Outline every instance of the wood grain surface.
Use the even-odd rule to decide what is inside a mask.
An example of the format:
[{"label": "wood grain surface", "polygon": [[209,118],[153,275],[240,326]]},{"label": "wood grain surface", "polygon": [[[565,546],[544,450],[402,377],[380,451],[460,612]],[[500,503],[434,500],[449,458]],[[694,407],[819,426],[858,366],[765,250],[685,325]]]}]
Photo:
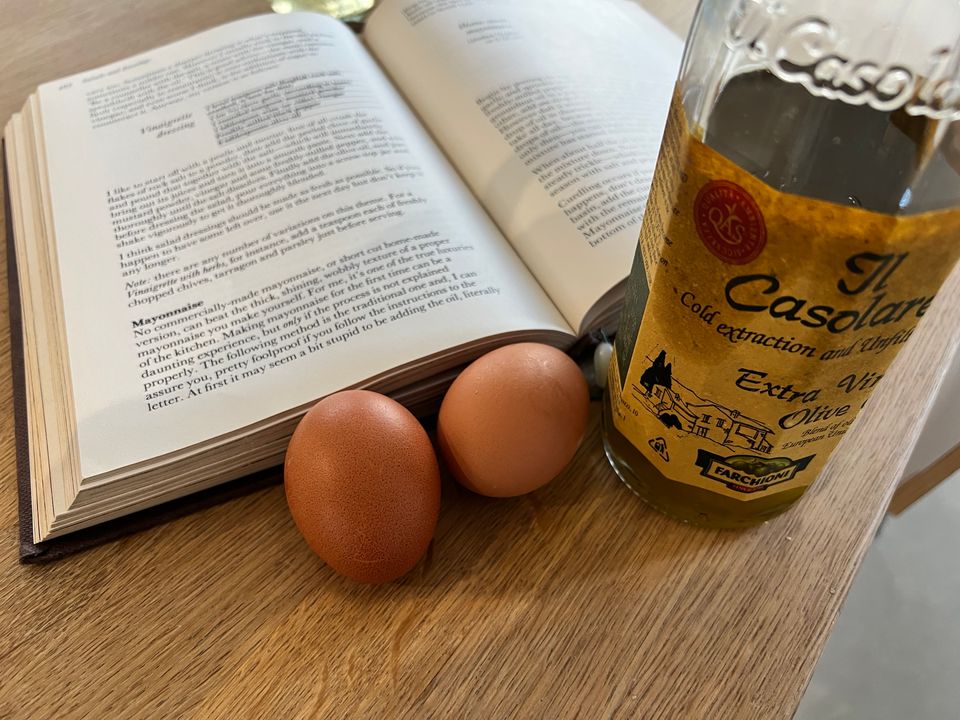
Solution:
[{"label": "wood grain surface", "polygon": [[[736,533],[691,529],[649,511],[619,484],[603,459],[595,406],[590,434],[571,467],[554,483],[524,500],[482,500],[445,483],[442,515],[431,556],[404,581],[384,587],[364,587],[339,579],[312,556],[295,531],[278,486],[49,566],[27,568],[16,563],[16,506],[6,294],[0,298],[0,623],[0,718],[339,718],[788,718],[792,715],[861,559],[873,536],[908,457],[960,323],[960,276],[955,274],[911,346],[905,351],[816,487],[789,514],[753,530]],[[107,3],[84,0],[3,1],[0,29],[0,121],[16,110],[39,83],[112,61],[235,17],[265,10],[259,0],[142,0]],[[693,0],[649,0],[644,3],[681,33],[692,15]]]}]

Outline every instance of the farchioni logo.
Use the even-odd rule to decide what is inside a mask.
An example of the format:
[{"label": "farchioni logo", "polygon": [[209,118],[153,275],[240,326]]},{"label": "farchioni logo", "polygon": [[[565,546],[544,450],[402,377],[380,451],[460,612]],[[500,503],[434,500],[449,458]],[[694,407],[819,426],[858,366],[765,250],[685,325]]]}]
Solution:
[{"label": "farchioni logo", "polygon": [[747,455],[720,456],[700,448],[695,464],[701,469],[700,475],[707,478],[721,483],[730,489],[742,493],[754,493],[763,491],[770,487],[793,479],[797,473],[805,469],[813,459],[815,454],[795,461],[787,457],[767,458]]}]

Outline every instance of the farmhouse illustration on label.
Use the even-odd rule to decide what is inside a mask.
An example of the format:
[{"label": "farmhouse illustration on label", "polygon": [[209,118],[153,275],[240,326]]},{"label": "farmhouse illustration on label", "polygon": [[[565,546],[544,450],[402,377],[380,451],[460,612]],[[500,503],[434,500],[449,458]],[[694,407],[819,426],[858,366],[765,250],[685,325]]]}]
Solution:
[{"label": "farmhouse illustration on label", "polygon": [[768,454],[773,448],[769,437],[774,431],[762,423],[744,415],[737,410],[725,407],[711,400],[702,398],[672,376],[672,363],[666,363],[667,351],[663,349],[641,376],[639,385],[633,384],[632,393],[637,401],[667,427],[710,440],[722,446],[741,448]]}]

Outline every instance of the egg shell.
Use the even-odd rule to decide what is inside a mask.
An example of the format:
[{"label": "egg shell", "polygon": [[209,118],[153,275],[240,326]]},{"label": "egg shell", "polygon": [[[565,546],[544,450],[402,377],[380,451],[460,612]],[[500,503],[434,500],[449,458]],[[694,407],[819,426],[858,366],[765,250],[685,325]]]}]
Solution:
[{"label": "egg shell", "polygon": [[394,400],[374,392],[355,390],[334,394],[316,404],[298,424],[287,449],[284,471],[284,484],[289,509],[300,532],[313,551],[338,573],[359,582],[380,583],[392,581],[412,569],[426,552],[434,534],[440,506],[440,477],[436,456],[426,432],[414,416]]},{"label": "egg shell", "polygon": [[575,362],[557,348],[535,343],[520,343],[499,348],[481,357],[464,370],[451,386],[443,401],[438,420],[438,444],[445,463],[457,480],[472,491],[491,497],[511,497],[531,492],[547,483],[560,473],[573,457],[585,433],[589,415],[589,391],[585,380]]}]

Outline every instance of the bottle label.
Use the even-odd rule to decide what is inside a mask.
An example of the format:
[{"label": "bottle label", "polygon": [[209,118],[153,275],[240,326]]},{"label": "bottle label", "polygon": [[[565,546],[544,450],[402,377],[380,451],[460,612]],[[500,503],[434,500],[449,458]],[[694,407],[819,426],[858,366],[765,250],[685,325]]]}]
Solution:
[{"label": "bottle label", "polygon": [[816,478],[901,347],[909,339],[960,254],[960,210],[899,217],[778,192],[690,135],[679,98],[675,95],[639,242],[608,379],[614,425],[666,478],[746,501],[807,486]]}]

